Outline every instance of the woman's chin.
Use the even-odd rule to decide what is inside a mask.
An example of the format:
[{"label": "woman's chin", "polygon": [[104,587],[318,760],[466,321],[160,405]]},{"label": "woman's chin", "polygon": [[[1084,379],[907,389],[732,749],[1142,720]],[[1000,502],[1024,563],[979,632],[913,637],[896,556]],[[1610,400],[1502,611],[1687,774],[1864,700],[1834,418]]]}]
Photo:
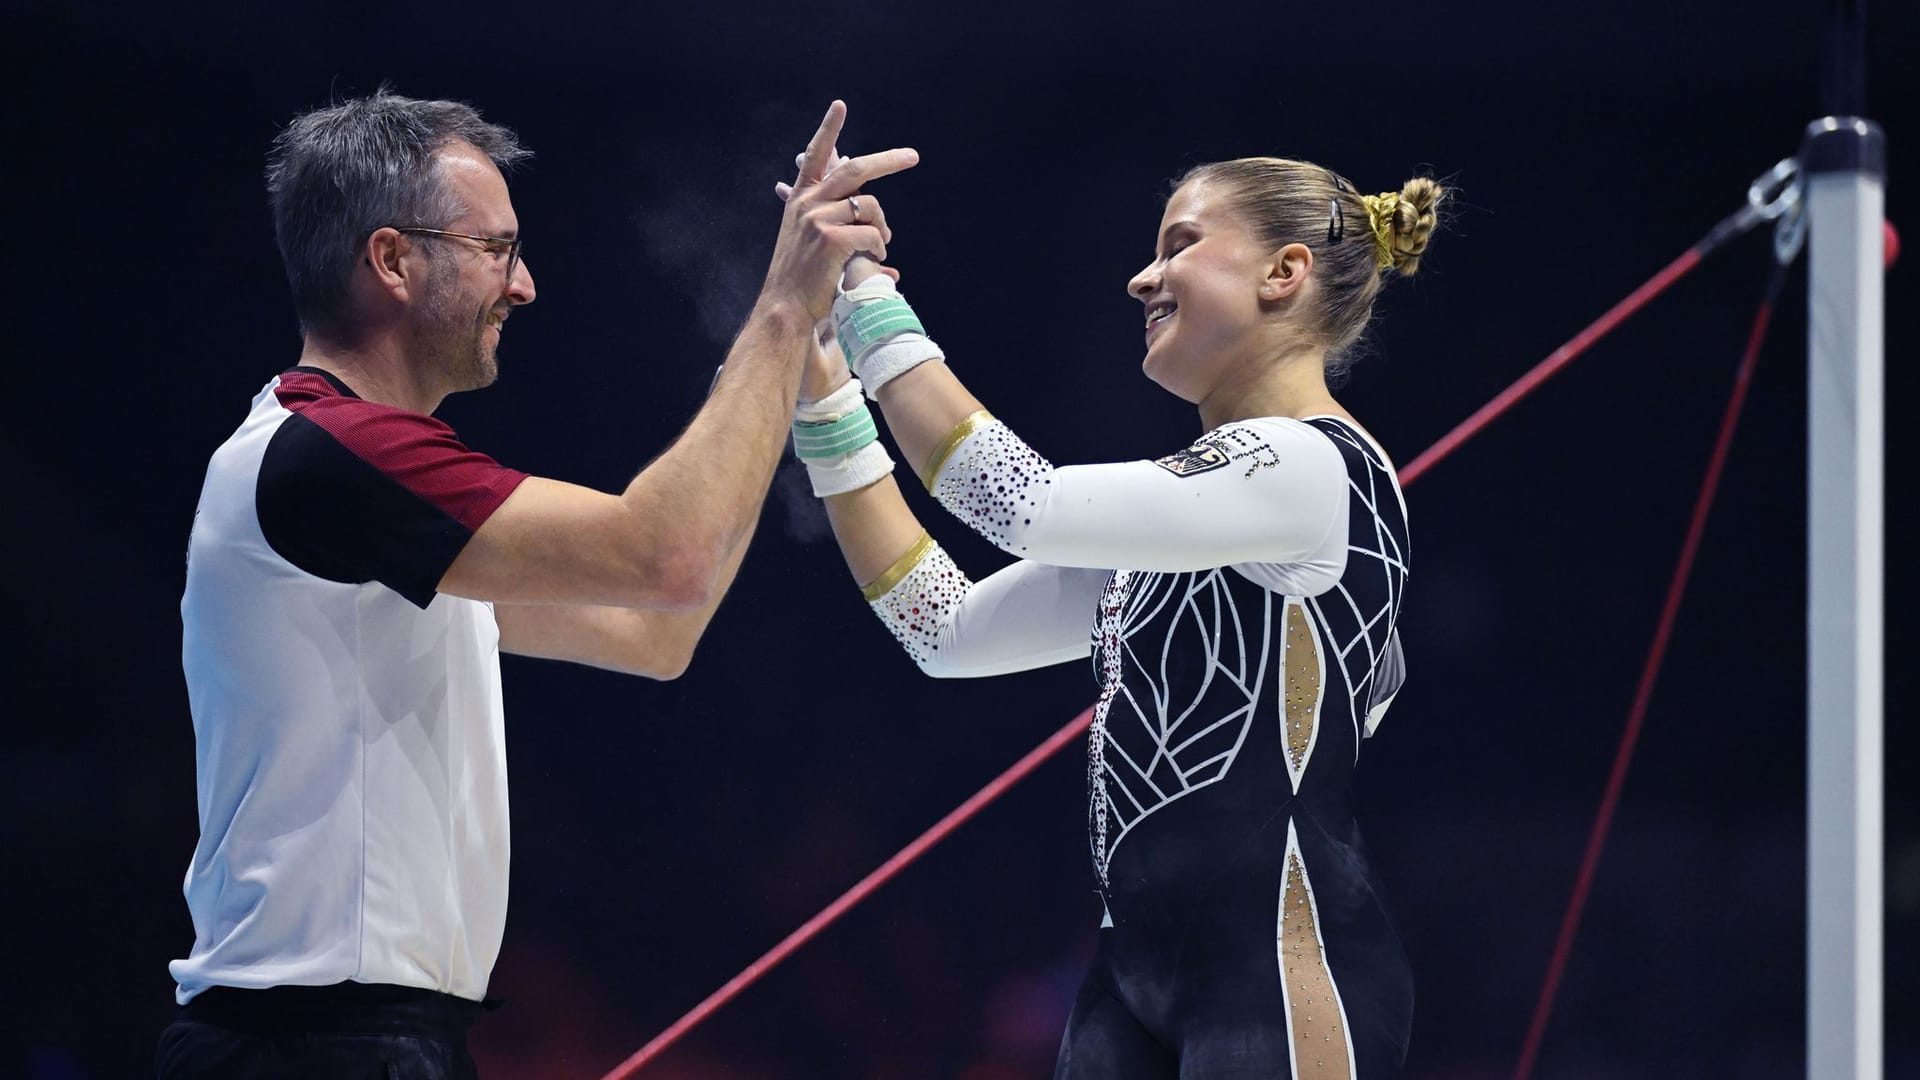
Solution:
[{"label": "woman's chin", "polygon": [[1199,397],[1192,388],[1180,377],[1182,373],[1180,364],[1169,362],[1165,350],[1150,348],[1143,359],[1141,367],[1144,375],[1167,392],[1190,403],[1198,403]]}]

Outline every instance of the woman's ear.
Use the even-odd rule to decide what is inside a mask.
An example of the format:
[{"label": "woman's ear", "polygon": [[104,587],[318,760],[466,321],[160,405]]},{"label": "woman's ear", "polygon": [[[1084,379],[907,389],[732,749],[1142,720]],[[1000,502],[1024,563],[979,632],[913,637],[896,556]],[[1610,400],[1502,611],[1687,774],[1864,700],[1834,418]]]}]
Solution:
[{"label": "woman's ear", "polygon": [[1286,245],[1274,252],[1267,265],[1265,277],[1260,285],[1260,294],[1263,300],[1281,300],[1294,294],[1304,283],[1311,270],[1313,259],[1311,251],[1306,245],[1297,242]]}]

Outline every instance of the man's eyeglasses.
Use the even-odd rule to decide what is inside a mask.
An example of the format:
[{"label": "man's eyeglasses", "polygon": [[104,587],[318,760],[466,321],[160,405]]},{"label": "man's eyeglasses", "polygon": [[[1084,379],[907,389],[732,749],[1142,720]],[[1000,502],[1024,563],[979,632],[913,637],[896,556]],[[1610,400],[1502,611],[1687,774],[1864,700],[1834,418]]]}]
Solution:
[{"label": "man's eyeglasses", "polygon": [[506,279],[509,284],[513,281],[514,273],[521,256],[522,242],[519,238],[493,237],[460,233],[425,227],[396,227],[395,231],[407,234],[426,235],[477,241],[491,254],[506,256]]}]

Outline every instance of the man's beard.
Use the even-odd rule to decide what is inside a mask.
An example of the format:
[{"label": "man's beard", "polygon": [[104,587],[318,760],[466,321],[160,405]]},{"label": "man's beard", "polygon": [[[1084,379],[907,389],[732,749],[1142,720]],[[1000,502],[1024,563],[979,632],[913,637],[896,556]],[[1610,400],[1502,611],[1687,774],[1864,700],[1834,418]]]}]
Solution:
[{"label": "man's beard", "polygon": [[432,275],[428,282],[421,320],[416,326],[413,345],[414,362],[433,373],[450,392],[482,388],[491,385],[499,376],[493,347],[486,339],[487,324],[483,317],[463,313],[457,290],[458,272],[449,259],[445,264],[435,260]]}]

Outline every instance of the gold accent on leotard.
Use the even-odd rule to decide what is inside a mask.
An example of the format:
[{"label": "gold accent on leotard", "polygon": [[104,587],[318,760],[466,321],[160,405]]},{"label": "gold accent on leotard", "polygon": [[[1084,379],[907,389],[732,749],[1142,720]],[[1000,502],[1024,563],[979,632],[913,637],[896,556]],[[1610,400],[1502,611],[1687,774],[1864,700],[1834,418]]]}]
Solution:
[{"label": "gold accent on leotard", "polygon": [[1289,1025],[1292,1033],[1296,1080],[1349,1080],[1352,1075],[1347,1056],[1347,1033],[1343,1030],[1344,1016],[1329,971],[1317,929],[1303,865],[1297,852],[1289,852],[1279,942]]},{"label": "gold accent on leotard", "polygon": [[929,460],[921,475],[925,489],[931,493],[939,473],[962,442],[979,428],[994,419],[987,410],[978,410],[962,420],[948,433]]},{"label": "gold accent on leotard", "polygon": [[1313,737],[1320,695],[1321,667],[1316,638],[1301,605],[1287,604],[1283,698],[1284,702],[1284,732],[1289,759],[1296,774],[1304,768]]},{"label": "gold accent on leotard", "polygon": [[888,593],[918,565],[935,543],[926,531],[922,530],[919,538],[876,579],[863,587],[862,592],[866,600],[871,603]]}]

